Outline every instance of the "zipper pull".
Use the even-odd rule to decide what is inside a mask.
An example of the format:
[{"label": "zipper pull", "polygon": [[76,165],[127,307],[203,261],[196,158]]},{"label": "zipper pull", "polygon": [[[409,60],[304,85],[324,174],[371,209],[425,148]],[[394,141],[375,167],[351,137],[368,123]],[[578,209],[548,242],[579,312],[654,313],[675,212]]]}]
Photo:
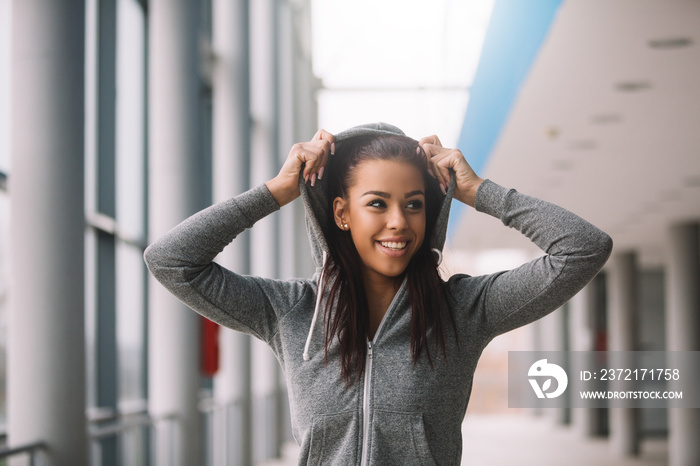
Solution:
[{"label": "zipper pull", "polygon": [[368,356],[371,360],[372,356],[372,343],[370,340],[368,343]]}]

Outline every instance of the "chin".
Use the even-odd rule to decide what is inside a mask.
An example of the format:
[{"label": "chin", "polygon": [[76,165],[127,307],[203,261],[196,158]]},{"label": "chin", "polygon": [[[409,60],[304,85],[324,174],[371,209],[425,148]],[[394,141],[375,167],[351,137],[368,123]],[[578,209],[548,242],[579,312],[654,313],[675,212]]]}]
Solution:
[{"label": "chin", "polygon": [[379,272],[388,277],[397,278],[404,274],[407,269],[407,265],[406,267],[398,268],[394,268],[387,270],[386,270]]}]

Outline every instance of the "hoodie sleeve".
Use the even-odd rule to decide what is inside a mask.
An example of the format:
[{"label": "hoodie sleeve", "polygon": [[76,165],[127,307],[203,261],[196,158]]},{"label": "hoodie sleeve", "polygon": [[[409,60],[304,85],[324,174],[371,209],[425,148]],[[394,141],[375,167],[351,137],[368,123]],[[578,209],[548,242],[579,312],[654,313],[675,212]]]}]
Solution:
[{"label": "hoodie sleeve", "polygon": [[212,261],[234,238],[264,217],[277,210],[279,206],[265,185],[261,185],[233,198],[216,204],[199,212],[185,220],[149,246],[144,253],[145,262],[153,276],[174,295],[184,303],[205,317],[224,326],[253,335],[268,343],[277,330],[279,317],[298,302],[306,289],[301,282],[274,280],[237,274]]},{"label": "hoodie sleeve", "polygon": [[[582,289],[602,268],[612,252],[612,239],[605,233],[580,217],[557,205],[522,194],[513,189],[507,189],[487,179],[479,187],[475,201],[476,210],[500,219],[504,225],[516,229],[525,235],[547,254],[512,270],[474,278],[463,276],[456,278],[454,283],[461,292],[476,294],[476,298],[464,297],[475,306],[474,310],[486,333],[491,338],[534,321],[557,309]],[[472,284],[463,287],[457,284],[464,279]]]}]

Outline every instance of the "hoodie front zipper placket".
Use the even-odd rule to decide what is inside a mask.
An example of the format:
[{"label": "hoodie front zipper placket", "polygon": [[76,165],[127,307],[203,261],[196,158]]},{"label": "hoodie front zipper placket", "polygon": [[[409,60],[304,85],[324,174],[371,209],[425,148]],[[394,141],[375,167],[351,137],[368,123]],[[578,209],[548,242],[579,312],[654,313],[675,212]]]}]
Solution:
[{"label": "hoodie front zipper placket", "polygon": [[376,331],[373,340],[367,340],[367,351],[365,365],[363,401],[363,414],[361,466],[366,466],[368,463],[368,457],[370,421],[370,399],[372,379],[372,370],[373,348],[384,325],[392,310],[396,305],[397,301],[402,294],[403,290],[406,285],[405,277],[402,284],[394,297]]},{"label": "hoodie front zipper placket", "polygon": [[372,370],[372,342],[368,340],[367,345],[368,345],[366,358],[365,369],[363,404],[363,438],[361,464],[363,466],[367,466],[367,464],[369,429],[370,407],[369,398],[371,386]]}]

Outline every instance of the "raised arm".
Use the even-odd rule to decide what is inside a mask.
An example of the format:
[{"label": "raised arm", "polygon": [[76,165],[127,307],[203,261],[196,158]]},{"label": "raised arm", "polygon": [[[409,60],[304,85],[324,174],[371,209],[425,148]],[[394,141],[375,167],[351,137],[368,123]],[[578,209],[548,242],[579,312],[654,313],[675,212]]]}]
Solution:
[{"label": "raised arm", "polygon": [[274,333],[277,325],[277,317],[271,300],[274,287],[263,283],[264,279],[239,275],[212,261],[237,236],[260,219],[280,208],[267,188],[262,185],[247,192],[223,202],[214,205],[188,218],[149,246],[144,253],[145,261],[154,277],[176,297],[205,317],[224,326],[253,335],[265,341]]},{"label": "raised arm", "polygon": [[448,287],[458,303],[466,304],[490,338],[536,320],[555,310],[572,297],[598,273],[609,257],[612,249],[612,239],[605,233],[580,217],[557,205],[522,194],[513,189],[507,189],[489,180],[485,180],[476,175],[459,150],[444,147],[435,135],[423,138],[419,143],[425,152],[433,172],[444,192],[453,171],[456,182],[454,198],[501,220],[505,226],[517,229],[543,250],[546,255],[512,270],[481,277],[456,276],[449,280]]},{"label": "raised arm", "polygon": [[[547,254],[515,269],[481,277],[468,278],[469,283],[461,292],[479,293],[474,309],[486,332],[491,338],[536,320],[557,309],[585,286],[601,269],[611,254],[612,240],[608,235],[588,222],[567,210],[554,204],[503,187],[487,179],[480,185],[475,198],[475,210],[494,216],[501,220],[505,226],[518,229]],[[458,287],[459,278],[451,284]]]},{"label": "raised arm", "polygon": [[286,281],[239,275],[214,262],[215,257],[244,230],[251,227],[258,221],[299,196],[298,178],[300,173],[312,184],[320,174],[330,152],[333,136],[321,129],[310,142],[294,144],[280,173],[270,181],[233,198],[214,205],[190,217],[150,245],[145,251],[144,258],[153,276],[180,300],[202,315],[224,326],[248,333],[268,342],[277,330],[278,319],[295,305],[309,290],[303,281]]}]

